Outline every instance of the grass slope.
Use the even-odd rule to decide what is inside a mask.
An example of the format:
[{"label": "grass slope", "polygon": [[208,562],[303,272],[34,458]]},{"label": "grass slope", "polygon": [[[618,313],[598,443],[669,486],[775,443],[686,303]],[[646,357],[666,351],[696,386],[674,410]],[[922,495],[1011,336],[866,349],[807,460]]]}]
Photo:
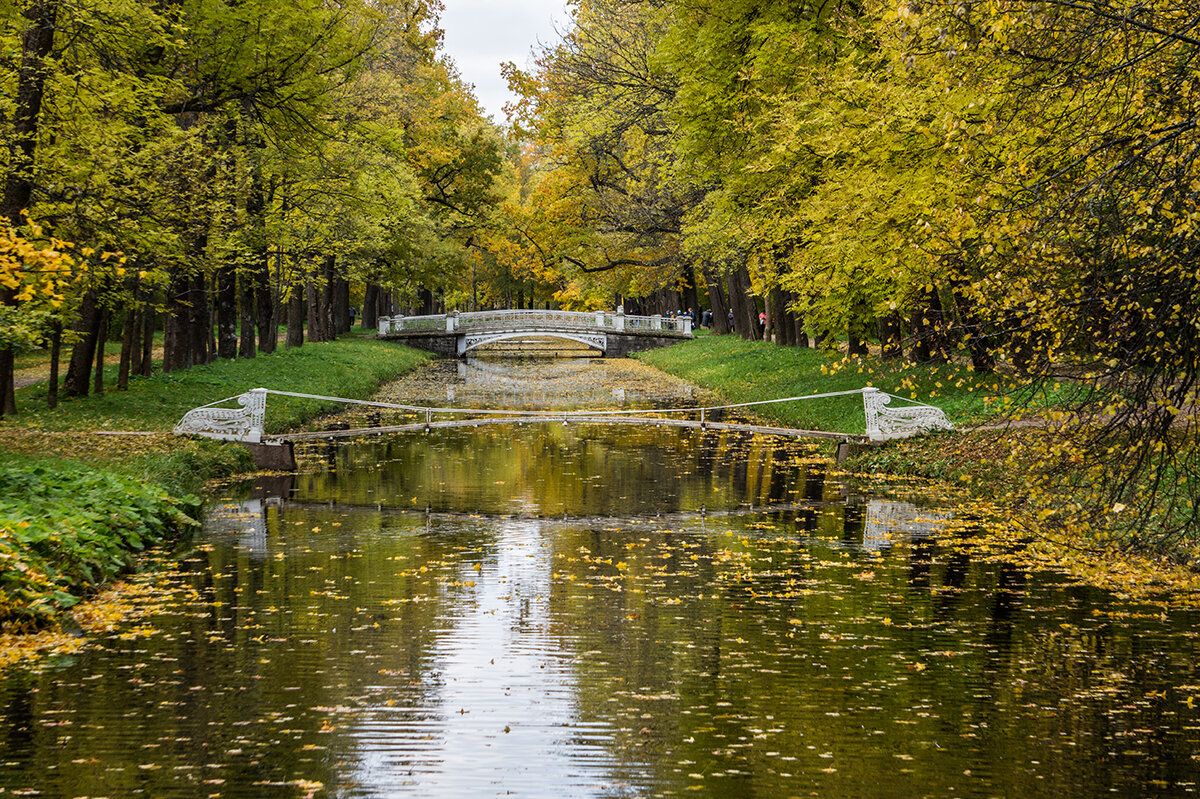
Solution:
[{"label": "grass slope", "polygon": [[[17,392],[18,414],[4,424],[42,430],[118,430],[163,431],[170,430],[187,410],[259,387],[313,394],[361,399],[369,395],[385,380],[408,371],[429,359],[429,354],[373,338],[347,337],[332,342],[314,343],[250,359],[224,360],[175,372],[131,379],[128,392],[107,391],[101,396],[65,399],[53,411],[45,406],[46,384],[32,385]],[[270,432],[288,429],[333,405],[271,397],[268,401],[267,421]]]},{"label": "grass slope", "polygon": [[[737,403],[860,389],[868,386],[941,408],[956,425],[979,423],[997,412],[1017,386],[992,375],[980,375],[961,365],[936,365],[832,355],[818,350],[779,346],[728,336],[703,336],[671,347],[639,353],[636,357],[651,365],[710,390],[729,403]],[[860,434],[866,432],[861,396],[819,399],[756,407],[753,414],[767,420],[798,428]]]}]

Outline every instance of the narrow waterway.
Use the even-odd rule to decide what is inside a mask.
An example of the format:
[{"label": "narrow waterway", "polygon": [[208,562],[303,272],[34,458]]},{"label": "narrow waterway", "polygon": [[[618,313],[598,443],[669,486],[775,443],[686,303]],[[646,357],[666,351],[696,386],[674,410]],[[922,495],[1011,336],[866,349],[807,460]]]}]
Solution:
[{"label": "narrow waterway", "polygon": [[[0,795],[71,797],[523,796],[528,797],[1067,797],[1189,795],[1200,774],[1196,612],[1129,603],[1049,573],[1028,573],[1001,558],[974,559],[945,528],[956,512],[931,497],[884,498],[853,493],[827,471],[828,448],[739,433],[543,424],[439,431],[302,450],[299,474],[265,478],[218,500],[151,618],[115,633],[78,656],[0,675]],[[441,364],[386,389],[389,399],[510,407],[650,405],[695,402],[693,392],[632,362],[577,359],[540,362],[501,360]]]}]

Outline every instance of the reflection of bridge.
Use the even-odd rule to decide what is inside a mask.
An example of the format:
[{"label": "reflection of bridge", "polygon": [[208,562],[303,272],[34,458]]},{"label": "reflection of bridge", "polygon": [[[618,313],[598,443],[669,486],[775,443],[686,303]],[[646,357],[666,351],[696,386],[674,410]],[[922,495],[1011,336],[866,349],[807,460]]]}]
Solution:
[{"label": "reflection of bridge", "polygon": [[628,353],[665,346],[692,337],[690,317],[637,316],[625,315],[619,308],[616,313],[602,311],[584,312],[545,310],[509,310],[406,317],[384,317],[379,320],[379,337],[397,340],[414,347],[449,356],[461,356],[477,348],[506,341],[551,338],[578,343],[608,356],[622,356]]}]

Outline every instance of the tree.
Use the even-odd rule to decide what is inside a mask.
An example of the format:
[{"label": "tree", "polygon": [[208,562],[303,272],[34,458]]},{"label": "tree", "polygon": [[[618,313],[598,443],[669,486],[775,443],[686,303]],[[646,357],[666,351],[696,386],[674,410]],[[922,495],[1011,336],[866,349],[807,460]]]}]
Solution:
[{"label": "tree", "polygon": [[[34,0],[21,13],[20,45],[15,97],[11,110],[12,130],[7,139],[7,157],[3,199],[0,208],[0,217],[11,229],[23,225],[31,202],[41,110],[49,68],[47,60],[52,48],[58,9],[57,0]],[[5,335],[6,341],[0,341],[0,416],[16,412],[13,380],[14,349],[19,323],[5,319],[14,329]],[[8,272],[0,289],[0,305],[6,317],[15,316],[22,288],[17,277]]]}]

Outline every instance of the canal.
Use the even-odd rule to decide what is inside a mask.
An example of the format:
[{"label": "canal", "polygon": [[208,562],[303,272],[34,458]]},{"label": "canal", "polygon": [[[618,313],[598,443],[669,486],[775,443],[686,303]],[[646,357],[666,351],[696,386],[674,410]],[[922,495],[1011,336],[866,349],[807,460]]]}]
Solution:
[{"label": "canal", "polygon": [[[1129,797],[1190,795],[1200,774],[1196,612],[1128,601],[968,546],[973,523],[930,488],[885,496],[849,489],[829,468],[830,447],[743,433],[541,423],[438,431],[302,449],[298,474],[264,477],[215,497],[203,529],[160,582],[164,593],[147,617],[76,655],[0,674],[0,795],[70,797],[444,797],[477,796],[574,797]],[[630,361],[499,359],[436,365],[383,391],[384,399],[513,407],[676,405],[697,400],[692,390]]]}]

